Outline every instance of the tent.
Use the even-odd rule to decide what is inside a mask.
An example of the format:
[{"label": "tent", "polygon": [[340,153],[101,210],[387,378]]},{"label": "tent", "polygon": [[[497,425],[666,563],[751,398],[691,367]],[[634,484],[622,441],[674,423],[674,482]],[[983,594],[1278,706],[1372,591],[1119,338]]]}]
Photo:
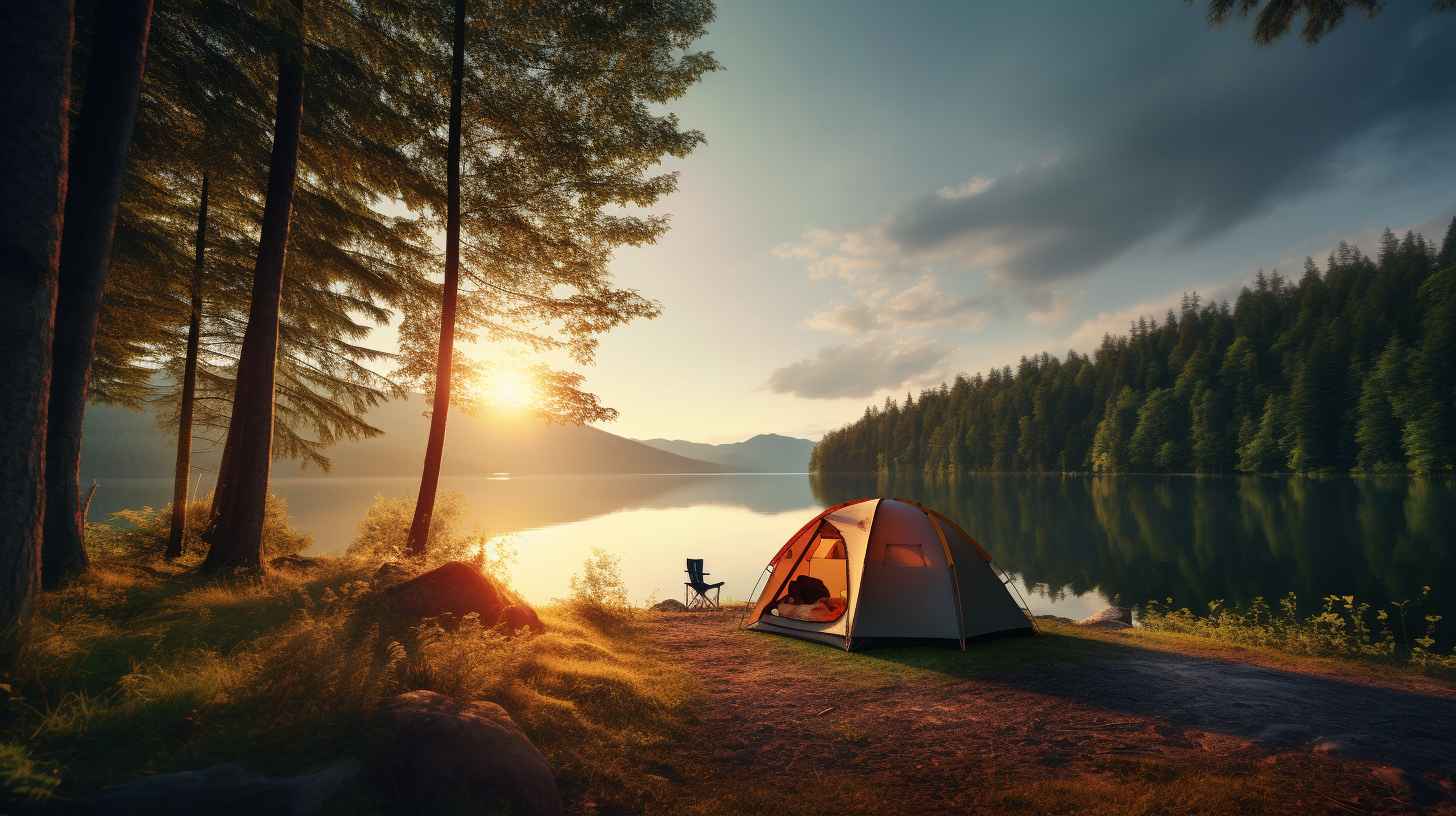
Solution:
[{"label": "tent", "polygon": [[997,634],[1030,632],[1034,627],[1030,616],[1013,597],[986,550],[948,517],[911,500],[880,498],[848,502],[827,508],[807,523],[782,546],[765,569],[763,588],[745,621],[746,628],[818,641],[851,649],[887,639],[943,639],[964,645],[967,639]]}]

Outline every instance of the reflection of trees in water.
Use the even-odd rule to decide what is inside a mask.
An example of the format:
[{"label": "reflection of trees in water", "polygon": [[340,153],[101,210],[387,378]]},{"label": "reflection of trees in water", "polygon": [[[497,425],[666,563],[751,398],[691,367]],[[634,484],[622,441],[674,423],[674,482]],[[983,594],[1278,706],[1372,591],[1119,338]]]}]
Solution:
[{"label": "reflection of trees in water", "polygon": [[1450,617],[1456,601],[1456,482],[1402,477],[1343,479],[1135,477],[1075,477],[1003,474],[929,480],[817,474],[811,482],[817,499],[825,504],[862,496],[893,495],[915,498],[952,515],[990,550],[1000,566],[1056,593],[1096,590],[1129,605],[1167,596],[1198,610],[1215,598],[1242,605],[1258,594],[1271,599],[1296,591],[1304,605],[1315,606],[1325,594],[1353,594],[1375,603],[1417,597],[1423,585],[1433,585],[1437,601]]}]

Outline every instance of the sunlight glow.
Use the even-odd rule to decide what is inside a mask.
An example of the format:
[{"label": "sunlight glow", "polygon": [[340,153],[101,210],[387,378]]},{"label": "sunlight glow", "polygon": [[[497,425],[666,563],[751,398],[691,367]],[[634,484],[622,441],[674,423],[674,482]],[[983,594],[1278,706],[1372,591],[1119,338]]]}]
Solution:
[{"label": "sunlight glow", "polygon": [[485,385],[483,397],[489,403],[497,407],[510,410],[522,410],[534,404],[537,398],[537,389],[533,380],[526,372],[512,369],[503,369],[492,373]]}]

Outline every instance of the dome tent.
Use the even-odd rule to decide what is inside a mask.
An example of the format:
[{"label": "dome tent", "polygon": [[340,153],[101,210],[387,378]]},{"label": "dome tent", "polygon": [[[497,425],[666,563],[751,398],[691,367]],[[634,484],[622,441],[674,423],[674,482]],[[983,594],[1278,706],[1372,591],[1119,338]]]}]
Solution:
[{"label": "dome tent", "polygon": [[804,525],[779,550],[765,569],[767,579],[746,619],[746,628],[823,642],[849,649],[888,639],[941,639],[958,642],[987,635],[1033,631],[1032,618],[1012,597],[986,551],[956,523],[940,513],[912,501],[886,498],[857,500],[829,507]]}]

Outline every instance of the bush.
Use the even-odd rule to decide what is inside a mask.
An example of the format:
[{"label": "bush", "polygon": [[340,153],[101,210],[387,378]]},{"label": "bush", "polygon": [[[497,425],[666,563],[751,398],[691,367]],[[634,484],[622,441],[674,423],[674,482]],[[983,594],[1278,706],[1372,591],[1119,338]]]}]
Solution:
[{"label": "bush", "polygon": [[[1412,601],[1393,602],[1388,609],[1374,610],[1351,595],[1325,597],[1320,611],[1307,617],[1299,614],[1296,594],[1290,593],[1280,599],[1276,611],[1261,597],[1256,597],[1245,607],[1228,607],[1220,600],[1209,602],[1207,615],[1199,615],[1186,608],[1174,608],[1173,598],[1146,603],[1139,621],[1150,630],[1194,635],[1237,644],[1265,647],[1296,654],[1355,657],[1407,663],[1420,668],[1456,669],[1456,654],[1442,654],[1434,650],[1440,615],[1428,614],[1419,622],[1410,619],[1408,609]],[[1432,590],[1427,585],[1416,603],[1423,607]]]},{"label": "bush", "polygon": [[[463,496],[454,492],[441,495],[436,503],[426,544],[425,566],[434,566],[451,561],[468,561],[484,572],[504,582],[508,580],[510,563],[514,560],[514,551],[506,538],[488,539],[481,533],[462,534],[457,531],[463,506]],[[415,507],[415,501],[411,499],[379,496],[371,504],[359,526],[355,538],[346,551],[347,557],[373,563],[408,560],[405,546]]]},{"label": "bush", "polygon": [[570,581],[571,594],[567,602],[571,610],[588,621],[599,624],[619,624],[630,620],[634,611],[630,603],[625,582],[621,575],[619,558],[602,549],[594,548],[592,554],[584,561],[582,574],[573,574]]},{"label": "bush", "polygon": [[659,652],[625,632],[607,633],[577,616],[545,608],[550,630],[533,638],[516,638],[469,615],[449,629],[429,620],[408,631],[386,634],[359,610],[371,590],[365,565],[340,559],[307,573],[279,571],[270,582],[222,585],[200,579],[182,565],[137,565],[134,559],[97,559],[90,571],[61,590],[43,594],[36,604],[40,637],[12,676],[0,676],[0,812],[15,799],[80,799],[101,787],[139,775],[236,762],[272,775],[293,774],[315,766],[320,756],[356,755],[371,737],[377,706],[399,692],[423,687],[461,699],[489,699],[502,705],[552,763],[568,801],[627,801],[637,813],[671,795],[642,769],[680,727],[691,687],[689,679]]},{"label": "bush", "polygon": [[[145,506],[139,509],[127,509],[111,514],[112,523],[93,523],[86,526],[87,549],[106,555],[134,558],[140,555],[163,555],[170,537],[172,504],[168,503],[160,508]],[[266,500],[263,530],[263,552],[266,559],[299,552],[312,544],[310,536],[293,529],[289,524],[287,501],[271,493]],[[187,503],[187,522],[184,534],[184,556],[190,548],[195,553],[206,548],[200,537],[209,522],[212,500],[212,494]]]}]

